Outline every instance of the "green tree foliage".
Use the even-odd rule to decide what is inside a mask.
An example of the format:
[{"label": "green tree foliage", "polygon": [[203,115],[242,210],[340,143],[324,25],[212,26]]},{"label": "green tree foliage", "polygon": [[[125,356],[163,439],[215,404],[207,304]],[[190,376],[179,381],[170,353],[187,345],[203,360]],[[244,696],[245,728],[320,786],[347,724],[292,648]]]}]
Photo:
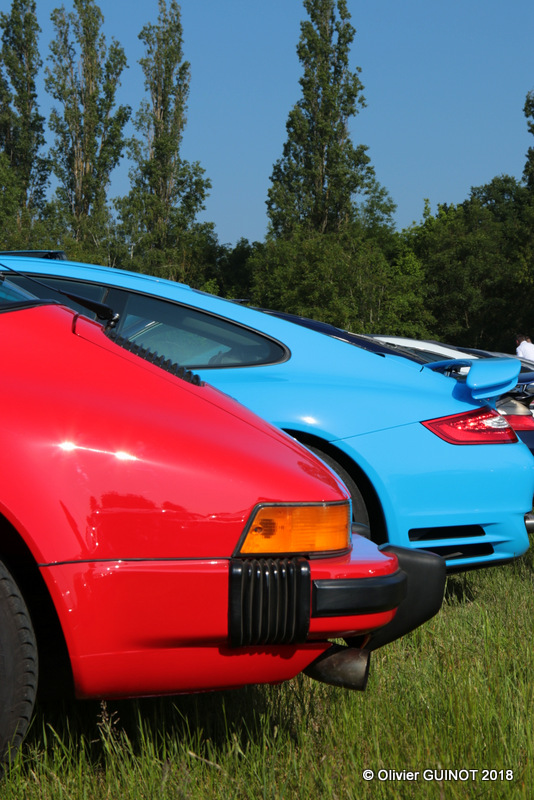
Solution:
[{"label": "green tree foliage", "polygon": [[[353,276],[351,266],[345,259],[345,254],[338,237],[330,234],[306,234],[298,232],[293,236],[276,240],[268,239],[261,252],[251,257],[250,262],[254,273],[253,302],[264,307],[285,311],[325,321],[346,328],[351,328],[356,314],[351,315],[351,307],[355,312],[357,301],[353,288]],[[347,283],[346,302],[340,302],[339,282]]]},{"label": "green tree foliage", "polygon": [[21,230],[20,203],[20,187],[15,179],[15,174],[10,164],[9,159],[5,152],[0,152],[0,223],[2,226],[2,247],[8,249],[10,248],[17,249],[23,245],[19,240]]},{"label": "green tree foliage", "polygon": [[423,270],[421,264],[411,251],[394,237],[390,240],[391,251],[387,258],[383,245],[356,225],[342,234],[310,234],[301,230],[290,237],[269,240],[250,257],[249,263],[254,275],[252,302],[265,307],[287,311],[327,322],[354,332],[384,332],[415,336],[427,336],[434,319],[426,310],[422,292]]},{"label": "green tree foliage", "polygon": [[159,15],[157,24],[147,24],[138,36],[145,46],[145,55],[140,61],[143,71],[148,99],[143,102],[136,116],[135,125],[138,136],[130,141],[130,154],[135,164],[130,174],[132,188],[129,194],[117,203],[126,247],[133,265],[144,271],[156,271],[168,277],[196,283],[212,276],[204,274],[206,263],[212,263],[215,238],[212,224],[197,224],[196,219],[204,204],[210,184],[198,162],[190,163],[180,157],[190,85],[190,64],[183,59],[183,41],[180,9],[176,1],[159,0]]},{"label": "green tree foliage", "polygon": [[[445,341],[513,353],[515,334],[518,330],[534,334],[534,171],[534,146],[528,150],[522,182],[509,175],[497,176],[487,184],[472,188],[469,197],[462,203],[453,206],[441,205],[434,217],[427,206],[423,223],[404,233],[405,245],[412,249],[425,268],[428,310],[435,316],[434,336]],[[526,95],[524,110],[529,132],[534,134],[534,91]]]},{"label": "green tree foliage", "polygon": [[37,100],[36,79],[42,63],[39,55],[38,38],[40,31],[36,16],[34,0],[13,0],[10,13],[0,13],[1,46],[0,58],[0,186],[3,196],[0,203],[3,225],[3,236],[6,246],[25,246],[29,239],[31,226],[37,211],[43,205],[48,173],[47,163],[41,152],[45,141],[44,132],[44,117],[40,114]]},{"label": "green tree foliage", "polygon": [[301,34],[297,52],[304,71],[301,79],[302,97],[292,109],[287,122],[287,137],[282,156],[274,165],[267,203],[271,228],[275,236],[286,236],[302,225],[311,232],[325,233],[338,232],[355,218],[355,197],[364,192],[373,175],[365,145],[354,146],[349,135],[349,122],[365,104],[358,69],[351,71],[349,64],[350,47],[355,35],[345,0],[303,0],[309,19],[301,23]]},{"label": "green tree foliage", "polygon": [[454,343],[508,352],[513,350],[515,329],[531,330],[532,322],[531,312],[534,284],[532,265],[534,211],[528,189],[511,176],[499,176],[486,185],[472,189],[469,198],[457,206],[440,206],[435,217],[427,210],[423,224],[410,230],[406,235],[409,245],[424,265],[428,290],[428,309],[436,318],[436,337]]},{"label": "green tree foliage", "polygon": [[250,243],[247,239],[241,238],[234,247],[226,246],[221,246],[217,266],[217,279],[219,290],[224,297],[245,300],[251,299],[253,291],[254,278],[252,257],[264,250],[264,243],[256,242]]},{"label": "green tree foliage", "polygon": [[108,48],[102,31],[103,14],[92,0],[73,0],[74,10],[68,14],[63,6],[51,13],[56,36],[50,47],[49,61],[51,65],[46,71],[46,89],[62,109],[53,108],[50,118],[50,128],[55,134],[55,145],[51,152],[53,170],[59,184],[57,191],[57,213],[64,215],[67,226],[75,241],[92,243],[97,247],[110,224],[106,193],[109,187],[113,169],[117,166],[124,148],[124,128],[130,116],[130,108],[116,103],[116,94],[126,62],[124,50],[115,39]]}]

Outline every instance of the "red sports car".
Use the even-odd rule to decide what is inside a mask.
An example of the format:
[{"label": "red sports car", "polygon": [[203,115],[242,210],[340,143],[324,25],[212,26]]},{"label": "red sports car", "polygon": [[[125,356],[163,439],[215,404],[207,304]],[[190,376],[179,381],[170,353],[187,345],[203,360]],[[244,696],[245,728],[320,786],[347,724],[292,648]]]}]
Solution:
[{"label": "red sports car", "polygon": [[[379,550],[371,541],[351,535],[349,494],[332,472],[306,449],[188,371],[138,348],[126,349],[109,339],[103,326],[64,307],[23,293],[6,281],[0,283],[1,378],[2,390],[0,492],[0,760],[14,753],[24,734],[33,709],[38,679],[44,691],[54,678],[81,698],[129,697],[198,691],[289,679],[304,669],[321,680],[352,688],[365,687],[370,651],[415,627],[438,610],[443,596],[444,564],[438,556],[392,548]],[[342,637],[348,646],[333,645],[329,639]]]}]

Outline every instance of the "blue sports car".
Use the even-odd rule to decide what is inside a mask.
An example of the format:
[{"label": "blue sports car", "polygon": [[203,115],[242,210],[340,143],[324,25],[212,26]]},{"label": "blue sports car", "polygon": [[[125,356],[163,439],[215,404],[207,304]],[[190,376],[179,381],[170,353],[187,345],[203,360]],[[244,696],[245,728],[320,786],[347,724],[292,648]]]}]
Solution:
[{"label": "blue sports car", "polygon": [[475,361],[466,376],[450,368],[450,360],[427,364],[398,353],[384,344],[350,334],[331,326],[263,312],[172,282],[142,274],[72,262],[44,253],[38,257],[26,254],[0,255],[2,269],[19,271],[9,279],[34,293],[50,297],[50,287],[68,293],[68,303],[88,315],[86,304],[77,306],[77,297],[93,301],[95,315],[111,317],[111,334],[135,348],[156,351],[163,361],[175,362],[229,394],[312,449],[340,475],[352,494],[355,526],[377,542],[427,549],[445,557],[449,572],[507,562],[525,552],[529,543],[526,518],[531,510],[534,491],[534,458],[506,421],[494,409],[494,399],[516,384],[520,362],[511,358]]}]

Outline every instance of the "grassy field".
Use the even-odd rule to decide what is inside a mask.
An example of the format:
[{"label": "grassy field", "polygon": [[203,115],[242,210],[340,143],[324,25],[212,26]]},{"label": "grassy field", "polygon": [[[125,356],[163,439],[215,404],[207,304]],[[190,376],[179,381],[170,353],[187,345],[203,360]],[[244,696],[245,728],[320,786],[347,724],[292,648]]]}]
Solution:
[{"label": "grassy field", "polygon": [[[445,606],[436,618],[413,634],[373,655],[372,671],[366,693],[346,692],[301,678],[277,687],[252,687],[238,691],[159,700],[102,704],[84,703],[38,709],[29,736],[11,769],[0,781],[1,800],[181,800],[251,798],[463,798],[532,798],[534,791],[534,565],[532,551],[515,564],[449,578]],[[373,770],[374,779],[364,780],[364,770]]]}]

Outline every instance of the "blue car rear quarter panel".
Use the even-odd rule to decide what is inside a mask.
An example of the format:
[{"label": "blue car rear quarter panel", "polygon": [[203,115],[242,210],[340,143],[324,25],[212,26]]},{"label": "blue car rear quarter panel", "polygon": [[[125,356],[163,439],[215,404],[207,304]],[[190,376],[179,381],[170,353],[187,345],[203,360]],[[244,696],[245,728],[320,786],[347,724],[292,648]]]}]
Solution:
[{"label": "blue car rear quarter panel", "polygon": [[[529,543],[524,523],[524,513],[532,507],[534,462],[528,450],[522,443],[485,445],[452,445],[439,438],[417,421],[394,425],[382,398],[374,397],[376,389],[359,391],[356,401],[354,388],[329,383],[315,387],[308,377],[297,388],[293,381],[285,382],[279,377],[273,392],[265,373],[272,368],[265,368],[264,376],[252,382],[243,374],[244,369],[204,371],[203,376],[263,416],[283,428],[314,434],[328,441],[360,467],[371,481],[382,505],[390,541],[403,546],[439,548],[454,544],[455,539],[418,542],[410,542],[409,531],[416,528],[441,528],[470,525],[483,527],[485,535],[484,543],[490,545],[493,551],[475,560],[481,563],[511,559],[524,553]],[[450,398],[445,409],[443,397],[430,394],[424,401],[418,396],[419,411],[425,419],[466,410],[465,403]],[[397,416],[406,418],[414,415],[407,411],[411,392],[407,390],[387,399]],[[373,431],[343,438],[334,438],[350,416],[354,419],[353,429],[375,426]],[[474,558],[458,558],[454,560],[455,567],[471,564]],[[481,545],[481,538],[462,539],[462,544]],[[450,379],[435,374],[435,377],[450,383]]]},{"label": "blue car rear quarter panel", "polygon": [[529,544],[522,516],[531,509],[534,490],[534,460],[524,443],[462,446],[448,444],[421,425],[420,421],[470,410],[484,403],[473,401],[467,388],[453,379],[398,356],[375,354],[296,324],[194,290],[177,283],[113,269],[34,259],[1,257],[4,262],[25,273],[61,276],[119,287],[191,306],[239,323],[272,337],[288,348],[287,359],[275,365],[196,369],[203,379],[221,389],[279,427],[319,438],[345,454],[368,476],[381,503],[387,525],[389,542],[405,546],[431,546],[431,542],[411,542],[409,529],[470,525],[483,526],[484,542],[491,544],[493,553],[455,561],[456,566],[504,560],[524,553]]},{"label": "blue car rear quarter panel", "polygon": [[[448,542],[427,540],[415,544],[409,540],[409,530],[425,528],[444,528],[467,525],[483,527],[486,535],[485,542],[493,547],[494,553],[484,560],[508,559],[520,555],[529,547],[522,510],[529,510],[532,504],[532,463],[521,444],[501,444],[478,446],[456,446],[443,441],[418,423],[345,440],[335,444],[349,456],[356,452],[380,497],[387,521],[390,538],[398,544],[432,548],[453,543],[453,538]],[[389,468],[386,474],[375,467],[389,459]],[[481,543],[478,536],[469,541],[474,544]],[[392,453],[400,453],[403,457],[394,457]]]}]

